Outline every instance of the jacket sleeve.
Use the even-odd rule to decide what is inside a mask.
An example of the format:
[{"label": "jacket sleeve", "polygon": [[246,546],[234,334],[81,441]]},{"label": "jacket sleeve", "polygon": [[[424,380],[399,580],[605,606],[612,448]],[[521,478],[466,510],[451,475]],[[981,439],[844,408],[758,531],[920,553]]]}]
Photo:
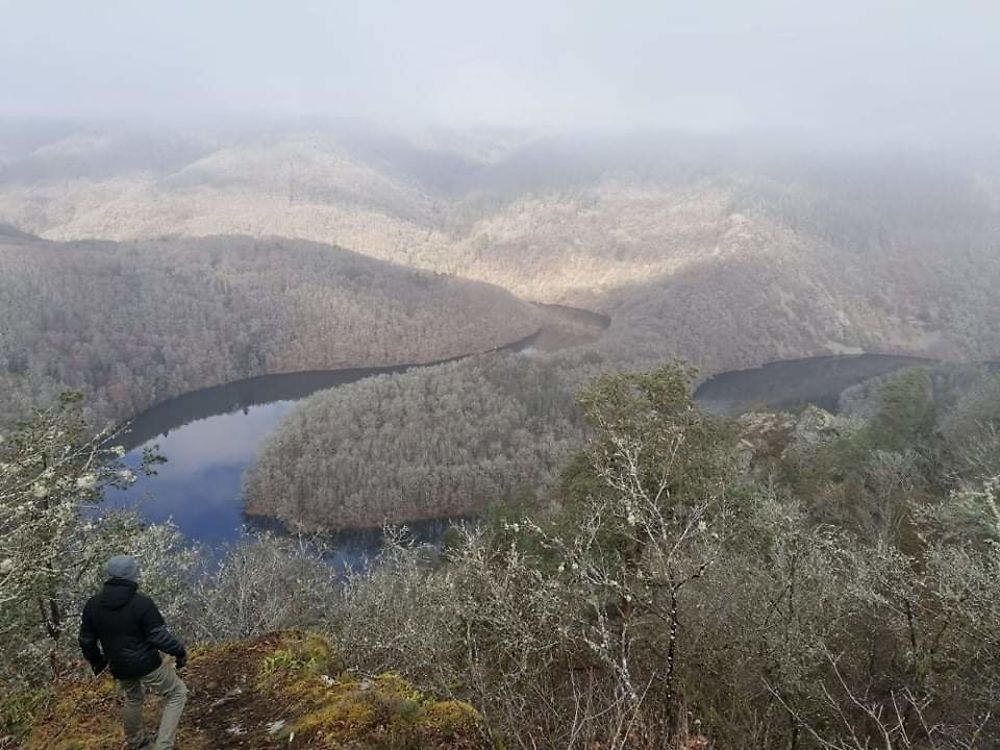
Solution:
[{"label": "jacket sleeve", "polygon": [[87,608],[85,607],[83,613],[78,638],[78,642],[84,656],[90,664],[95,674],[101,672],[107,665],[107,661],[98,642],[97,634]]},{"label": "jacket sleeve", "polygon": [[185,645],[177,638],[166,628],[164,620],[155,603],[149,599],[149,606],[144,609],[141,619],[142,630],[147,641],[162,652],[178,657],[186,656]]}]

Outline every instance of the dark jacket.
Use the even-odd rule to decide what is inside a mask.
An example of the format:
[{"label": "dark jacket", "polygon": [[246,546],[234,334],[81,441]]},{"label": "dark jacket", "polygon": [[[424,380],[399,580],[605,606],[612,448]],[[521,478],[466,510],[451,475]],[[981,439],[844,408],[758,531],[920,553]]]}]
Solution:
[{"label": "dark jacket", "polygon": [[164,620],[151,598],[137,591],[137,583],[123,579],[113,578],[106,582],[101,592],[90,599],[84,608],[79,636],[80,647],[96,674],[109,664],[113,675],[119,679],[137,679],[150,673],[162,665],[160,651],[173,655],[183,662],[186,658],[185,646],[166,629]]}]

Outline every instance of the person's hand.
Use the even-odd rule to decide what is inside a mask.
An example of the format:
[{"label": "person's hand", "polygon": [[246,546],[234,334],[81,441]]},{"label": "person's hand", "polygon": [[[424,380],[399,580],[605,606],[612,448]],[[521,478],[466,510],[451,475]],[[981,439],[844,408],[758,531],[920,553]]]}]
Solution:
[{"label": "person's hand", "polygon": [[187,663],[187,655],[185,651],[180,655],[175,657],[175,670],[181,670],[185,668]]},{"label": "person's hand", "polygon": [[91,663],[91,667],[95,676],[100,674],[107,668],[108,664],[107,660],[103,658],[98,661]]}]

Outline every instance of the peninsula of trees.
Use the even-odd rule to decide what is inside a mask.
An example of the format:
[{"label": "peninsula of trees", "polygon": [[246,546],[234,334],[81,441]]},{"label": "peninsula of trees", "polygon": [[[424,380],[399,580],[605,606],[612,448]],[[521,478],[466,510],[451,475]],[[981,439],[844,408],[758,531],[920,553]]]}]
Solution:
[{"label": "peninsula of trees", "polygon": [[379,528],[385,523],[402,523],[480,514],[503,498],[530,496],[548,487],[567,458],[583,439],[583,423],[558,360],[525,358],[509,354],[494,354],[398,375],[379,376],[321,392],[302,402],[267,439],[264,448],[245,476],[246,506],[248,513],[280,519],[291,528],[309,531],[354,528]]}]

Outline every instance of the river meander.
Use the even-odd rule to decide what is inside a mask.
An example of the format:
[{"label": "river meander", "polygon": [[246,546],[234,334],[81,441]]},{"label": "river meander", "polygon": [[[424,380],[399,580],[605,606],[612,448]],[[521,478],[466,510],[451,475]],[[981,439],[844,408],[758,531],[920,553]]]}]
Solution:
[{"label": "river meander", "polygon": [[[155,477],[141,479],[130,491],[113,493],[106,502],[113,507],[136,505],[144,518],[153,523],[172,519],[189,539],[213,548],[238,539],[248,522],[243,513],[242,476],[266,438],[296,402],[320,390],[353,382],[366,377],[409,369],[405,366],[263,376],[188,394],[153,407],[136,418],[125,436],[129,462],[138,463],[143,446],[155,444],[168,460]],[[840,393],[850,386],[876,376],[930,361],[907,357],[866,354],[847,356],[823,357],[774,363],[761,368],[723,373],[703,383],[695,395],[707,408],[719,412],[737,412],[755,406],[791,409],[810,403],[834,410]],[[348,559],[376,548],[377,536],[370,533],[340,535]],[[511,346],[512,351],[530,351],[536,343],[533,338]]]},{"label": "river meander", "polygon": [[[153,406],[131,420],[119,439],[128,452],[124,461],[137,467],[145,447],[158,446],[158,453],[167,458],[154,477],[142,478],[129,491],[109,493],[105,508],[135,507],[148,522],[172,520],[189,539],[213,548],[237,540],[246,526],[267,525],[243,515],[242,478],[267,436],[296,404],[316,392],[374,376],[403,372],[461,358],[423,364],[296,372],[261,376],[191,392]],[[540,351],[552,351],[596,340],[610,324],[610,319],[600,314],[563,306],[538,304],[544,323],[537,333],[497,349],[527,355]],[[377,545],[377,533],[352,531],[340,540],[347,547],[354,545],[365,551]],[[433,536],[438,523],[417,524],[412,531]]]}]

